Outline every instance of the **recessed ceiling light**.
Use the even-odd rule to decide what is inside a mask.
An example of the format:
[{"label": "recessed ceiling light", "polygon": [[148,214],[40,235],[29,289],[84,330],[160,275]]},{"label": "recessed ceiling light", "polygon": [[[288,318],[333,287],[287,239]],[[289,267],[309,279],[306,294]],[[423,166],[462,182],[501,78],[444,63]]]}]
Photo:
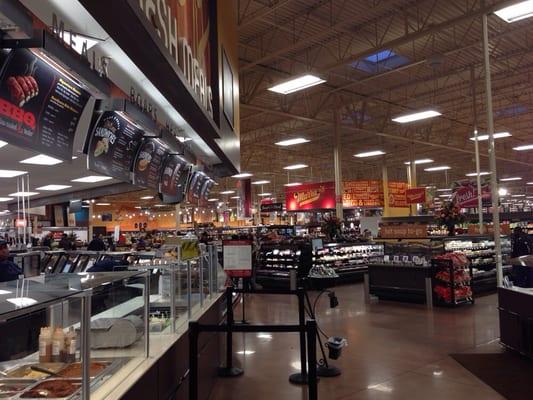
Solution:
[{"label": "recessed ceiling light", "polygon": [[[494,133],[493,137],[496,139],[508,137],[509,137],[513,136],[508,132],[501,132],[497,133]],[[478,141],[485,141],[489,139],[489,135],[488,134],[484,134],[482,135],[478,135],[477,138]],[[470,137],[471,142],[472,141],[475,141],[476,139],[475,135],[474,137]]]},{"label": "recessed ceiling light", "polygon": [[[425,164],[434,162],[434,160],[430,159],[419,159],[414,161],[415,165],[420,164]],[[409,165],[412,163],[409,161],[404,162],[405,165]]]},{"label": "recessed ceiling light", "polygon": [[439,166],[435,167],[425,168],[424,171],[430,172],[437,171],[448,170],[452,168],[448,166]]},{"label": "recessed ceiling light", "polygon": [[219,200],[218,198],[211,198],[207,200],[209,201],[207,202],[215,202]]},{"label": "recessed ceiling light", "polygon": [[[470,177],[477,176],[478,174],[475,172],[471,173],[465,174],[465,176]],[[488,172],[481,172],[480,171],[479,176],[491,175],[490,174],[489,172]]]},{"label": "recessed ceiling light", "polygon": [[391,120],[398,123],[407,123],[425,119],[436,117],[442,115],[440,112],[433,110],[426,110],[428,111],[424,111],[412,113],[396,117]]},{"label": "recessed ceiling light", "polygon": [[2,140],[0,140],[0,148],[1,148],[7,145],[9,143]]},{"label": "recessed ceiling light", "polygon": [[518,181],[523,179],[520,177],[510,177],[508,178],[503,178],[499,180],[501,181]]},{"label": "recessed ceiling light", "polygon": [[13,200],[15,198],[9,197],[0,197],[0,202],[5,202]]},{"label": "recessed ceiling light", "polygon": [[258,196],[263,197],[271,196],[273,194],[271,193],[261,193],[259,194],[258,195]]},{"label": "recessed ceiling light", "polygon": [[254,185],[261,185],[268,184],[271,182],[268,180],[258,180],[260,181],[255,181],[251,183]]},{"label": "recessed ceiling light", "polygon": [[283,169],[288,170],[294,170],[306,168],[309,166],[305,164],[293,164],[295,165],[290,165],[283,168]]},{"label": "recessed ceiling light", "polygon": [[386,154],[381,150],[374,150],[376,151],[372,151],[355,154],[354,157],[361,158],[377,156]]},{"label": "recessed ceiling light", "polygon": [[529,144],[531,145],[524,145],[516,147],[513,147],[513,150],[520,151],[533,150],[533,144]]},{"label": "recessed ceiling light", "polygon": [[22,197],[27,197],[37,195],[40,193],[36,192],[32,192],[21,191],[17,192],[9,194],[9,196]]},{"label": "recessed ceiling light", "polygon": [[10,170],[1,170],[0,168],[0,178],[10,178],[19,176],[27,173],[26,171]]},{"label": "recessed ceiling light", "polygon": [[89,183],[95,183],[112,179],[111,177],[101,176],[86,176],[88,177],[76,178],[78,179],[73,179],[72,182]]},{"label": "recessed ceiling light", "polygon": [[24,160],[20,161],[20,163],[24,164],[45,165],[56,165],[61,163],[64,161],[42,154],[36,156],[28,158]]},{"label": "recessed ceiling light", "polygon": [[144,196],[139,199],[143,200],[149,200],[154,198],[154,196]]},{"label": "recessed ceiling light", "polygon": [[289,139],[277,142],[275,144],[279,146],[285,146],[283,147],[294,145],[306,143],[311,142],[307,139],[303,138],[292,138],[294,139]]},{"label": "recessed ceiling light", "polygon": [[110,206],[111,204],[112,203],[104,202],[100,202],[95,204],[97,206]]},{"label": "recessed ceiling light", "polygon": [[302,183],[297,182],[294,182],[285,184],[283,185],[287,187],[292,187],[302,185]]},{"label": "recessed ceiling light", "polygon": [[327,82],[326,81],[316,76],[309,74],[303,76],[292,79],[274,86],[267,90],[282,94],[288,94],[308,88],[322,83]]},{"label": "recessed ceiling light", "polygon": [[73,186],[67,185],[60,185],[53,184],[44,186],[41,187],[37,187],[36,190],[53,191],[63,190],[64,189],[70,188]]},{"label": "recessed ceiling light", "polygon": [[220,192],[220,194],[224,195],[233,194],[236,192],[233,190],[227,190],[225,191]]},{"label": "recessed ceiling light", "polygon": [[253,176],[253,174],[249,173],[239,173],[241,174],[237,174],[232,176],[233,178],[237,178],[239,179],[241,178],[245,178]]},{"label": "recessed ceiling light", "polygon": [[533,0],[527,0],[503,8],[499,10],[494,12],[496,15],[508,23],[512,23],[533,16]]}]

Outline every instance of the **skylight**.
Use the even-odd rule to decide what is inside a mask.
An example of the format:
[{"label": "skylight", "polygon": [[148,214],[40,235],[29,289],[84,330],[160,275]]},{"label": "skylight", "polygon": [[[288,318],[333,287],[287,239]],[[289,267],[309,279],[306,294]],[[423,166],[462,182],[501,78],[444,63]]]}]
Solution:
[{"label": "skylight", "polygon": [[397,56],[397,54],[393,51],[389,49],[386,49],[366,57],[365,56],[365,60],[371,62],[376,63],[384,61],[393,57]]},{"label": "skylight", "polygon": [[386,49],[365,57],[352,63],[351,66],[356,69],[372,74],[376,74],[385,71],[394,69],[409,63],[409,59],[396,53],[390,49]]}]

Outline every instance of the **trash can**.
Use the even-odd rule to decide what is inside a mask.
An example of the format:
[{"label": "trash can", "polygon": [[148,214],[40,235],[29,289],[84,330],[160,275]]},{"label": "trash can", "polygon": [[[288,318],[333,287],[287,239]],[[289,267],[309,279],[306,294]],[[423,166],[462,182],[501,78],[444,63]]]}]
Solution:
[{"label": "trash can", "polygon": [[326,343],[326,345],[328,349],[329,355],[328,355],[330,359],[335,360],[336,360],[340,357],[342,352],[342,348],[346,346],[348,341],[344,338],[340,337],[330,337]]}]

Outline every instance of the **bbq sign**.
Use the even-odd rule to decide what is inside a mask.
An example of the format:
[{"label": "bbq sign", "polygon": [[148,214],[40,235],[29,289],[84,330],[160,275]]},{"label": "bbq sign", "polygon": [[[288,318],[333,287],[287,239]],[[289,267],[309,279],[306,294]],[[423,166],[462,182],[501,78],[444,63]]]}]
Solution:
[{"label": "bbq sign", "polygon": [[25,49],[16,49],[9,52],[1,52],[0,59],[2,65],[0,76],[0,138],[4,139],[10,143],[31,149],[66,160],[71,160],[75,132],[82,112],[89,98],[89,94],[68,77],[29,50]]}]

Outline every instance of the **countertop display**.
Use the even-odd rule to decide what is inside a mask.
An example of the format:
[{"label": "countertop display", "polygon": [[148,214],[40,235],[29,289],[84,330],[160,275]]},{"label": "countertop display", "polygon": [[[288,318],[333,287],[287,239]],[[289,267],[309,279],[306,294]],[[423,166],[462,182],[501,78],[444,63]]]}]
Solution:
[{"label": "countertop display", "polygon": [[325,245],[320,249],[315,249],[313,253],[313,265],[322,265],[332,267],[341,277],[349,273],[362,272],[366,271],[369,264],[382,262],[384,253],[384,248],[382,244],[368,243],[330,243]]}]

